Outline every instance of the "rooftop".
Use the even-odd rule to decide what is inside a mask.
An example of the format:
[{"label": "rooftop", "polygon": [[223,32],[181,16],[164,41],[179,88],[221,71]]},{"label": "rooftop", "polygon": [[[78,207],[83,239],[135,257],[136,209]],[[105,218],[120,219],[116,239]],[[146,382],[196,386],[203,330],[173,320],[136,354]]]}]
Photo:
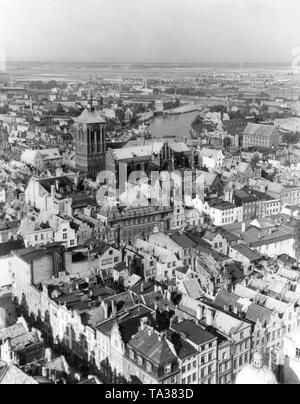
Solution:
[{"label": "rooftop", "polygon": [[95,109],[85,109],[80,116],[76,119],[76,123],[83,124],[104,124],[107,122],[101,113],[101,112]]},{"label": "rooftop", "polygon": [[176,331],[181,334],[185,334],[187,338],[195,344],[198,345],[202,345],[212,341],[215,339],[215,336],[205,329],[200,326],[195,324],[196,323],[190,320],[186,320],[176,325],[173,325],[172,328]]}]

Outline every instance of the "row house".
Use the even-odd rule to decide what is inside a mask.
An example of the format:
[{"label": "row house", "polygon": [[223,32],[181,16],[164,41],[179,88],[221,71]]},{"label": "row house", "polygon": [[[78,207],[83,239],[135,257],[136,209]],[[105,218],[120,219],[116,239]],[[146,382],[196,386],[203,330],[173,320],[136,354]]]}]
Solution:
[{"label": "row house", "polygon": [[[208,304],[185,297],[183,297],[176,311],[177,315],[189,319],[196,319],[205,326],[220,332],[232,341],[230,358],[231,362],[231,379],[233,382],[240,371],[247,365],[251,363],[251,347],[252,327],[250,322],[244,319],[242,319],[233,314],[226,313],[214,307],[209,306]],[[223,361],[226,362],[226,354]]]},{"label": "row house", "polygon": [[195,348],[198,354],[192,363],[187,365],[182,370],[182,384],[217,384],[217,337],[193,321],[189,320],[185,320],[171,327],[182,336],[182,338]]},{"label": "row house", "polygon": [[[145,280],[156,277],[155,278],[160,281],[165,281],[174,279],[175,273],[176,268],[182,266],[182,261],[178,259],[178,258],[174,252],[167,249],[156,246],[150,243],[144,241],[140,239],[137,239],[133,247],[135,252],[143,257],[144,269]],[[147,255],[149,256],[147,261],[145,261]],[[155,271],[153,271],[155,265]]]},{"label": "row house", "polygon": [[142,207],[121,209],[114,207],[115,208],[102,209],[97,216],[103,224],[105,224],[114,237],[117,243],[132,244],[138,236],[147,239],[154,229],[158,228],[161,231],[169,231],[169,221],[173,213],[173,208],[169,207]]},{"label": "row house", "polygon": [[71,204],[70,197],[77,188],[71,177],[63,176],[65,177],[56,177],[37,179],[39,178],[32,177],[25,192],[25,199],[26,203],[42,212],[47,212],[48,215],[54,215],[65,214],[69,216],[72,216]]},{"label": "row house", "polygon": [[157,246],[171,251],[177,255],[178,259],[182,261],[183,265],[186,265],[194,267],[194,258],[195,252],[194,248],[195,248],[197,244],[185,234],[183,232],[175,231],[171,231],[167,234],[163,233],[156,233],[152,234],[149,238],[149,243],[155,246]]},{"label": "row house", "polygon": [[181,375],[179,361],[173,344],[166,338],[166,334],[155,331],[152,327],[142,323],[141,328],[135,336],[128,342],[126,352],[127,372],[131,379],[136,382],[139,381],[145,384],[172,384],[176,385],[181,383]]},{"label": "row house", "polygon": [[[292,333],[296,331],[299,327],[300,323],[300,312],[297,304],[293,303],[287,303],[268,296],[268,295],[263,294],[258,291],[242,285],[237,285],[233,293],[239,297],[239,298],[246,299],[257,302],[261,306],[274,312],[278,313],[281,318],[283,322],[283,326],[281,327],[283,335],[287,335]],[[276,340],[273,345],[275,349]]]},{"label": "row house", "polygon": [[264,354],[265,363],[268,365],[272,354],[281,351],[283,340],[283,327],[284,329],[283,317],[278,312],[265,307],[257,303],[242,301],[239,296],[228,292],[222,289],[216,297],[214,303],[216,305],[227,312],[230,312],[244,318],[252,323],[252,356],[258,350],[262,349],[262,353]]},{"label": "row house", "polygon": [[207,213],[210,217],[212,221],[215,226],[224,226],[243,221],[243,208],[235,205],[229,202],[222,201],[217,203],[213,202],[212,204],[205,203]]}]

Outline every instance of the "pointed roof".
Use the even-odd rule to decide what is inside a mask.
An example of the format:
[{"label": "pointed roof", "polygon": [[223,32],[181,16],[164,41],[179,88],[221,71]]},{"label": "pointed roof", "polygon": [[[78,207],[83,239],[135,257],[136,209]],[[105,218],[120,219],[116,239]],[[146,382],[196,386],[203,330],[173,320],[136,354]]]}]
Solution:
[{"label": "pointed roof", "polygon": [[105,124],[106,122],[105,118],[102,116],[101,112],[95,109],[89,110],[91,109],[85,109],[79,117],[75,120],[77,122],[75,123],[88,124]]},{"label": "pointed roof", "polygon": [[34,378],[30,376],[25,373],[15,365],[11,365],[7,367],[5,372],[1,371],[2,377],[1,375],[0,384],[7,385],[37,385],[38,383]]},{"label": "pointed roof", "polygon": [[128,344],[129,348],[134,349],[140,353],[152,362],[159,366],[177,359],[175,355],[170,348],[168,343],[165,338],[159,339],[158,333],[154,331],[151,333],[145,330],[140,330],[131,340]]}]

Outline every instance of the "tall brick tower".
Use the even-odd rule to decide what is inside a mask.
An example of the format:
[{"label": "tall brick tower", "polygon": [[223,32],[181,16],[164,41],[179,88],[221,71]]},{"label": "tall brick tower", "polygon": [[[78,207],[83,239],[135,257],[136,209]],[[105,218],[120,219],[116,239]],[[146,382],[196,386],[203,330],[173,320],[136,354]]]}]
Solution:
[{"label": "tall brick tower", "polygon": [[105,169],[105,163],[107,147],[106,146],[106,121],[98,110],[94,108],[91,101],[90,107],[83,111],[83,113],[76,119],[75,123],[76,127],[75,148],[76,170],[87,174],[93,178],[96,178],[99,173]]}]

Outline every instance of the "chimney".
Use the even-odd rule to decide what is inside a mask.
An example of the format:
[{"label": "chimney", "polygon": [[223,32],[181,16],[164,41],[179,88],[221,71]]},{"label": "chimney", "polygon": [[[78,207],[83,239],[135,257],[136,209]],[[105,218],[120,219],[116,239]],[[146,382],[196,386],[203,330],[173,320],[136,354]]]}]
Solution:
[{"label": "chimney", "polygon": [[141,284],[141,293],[143,294],[145,290],[145,287],[144,280]]},{"label": "chimney", "polygon": [[55,187],[58,192],[59,190],[59,182],[58,178],[55,182]]},{"label": "chimney", "polygon": [[54,185],[51,185],[51,197],[54,198],[56,193],[56,189]]},{"label": "chimney", "polygon": [[244,221],[242,224],[242,230],[241,228],[242,233],[245,233],[246,231],[246,224]]},{"label": "chimney", "polygon": [[140,329],[141,331],[145,331],[147,327],[148,322],[148,318],[146,317],[142,318],[141,317],[140,324]]},{"label": "chimney", "polygon": [[42,369],[42,376],[45,378],[49,378],[49,370],[43,366]]},{"label": "chimney", "polygon": [[106,302],[103,302],[104,316],[105,320],[109,319],[108,318],[108,306]]},{"label": "chimney", "polygon": [[165,336],[165,334],[164,333],[160,333],[158,337],[158,341],[161,342],[164,340]]},{"label": "chimney", "polygon": [[196,316],[197,320],[201,321],[203,316],[202,313],[203,315],[203,308],[200,306],[198,306],[197,309],[197,314]]},{"label": "chimney", "polygon": [[152,336],[154,331],[155,330],[151,327],[148,327],[148,336]]},{"label": "chimney", "polygon": [[114,300],[113,299],[111,303],[112,309],[112,317],[115,317],[117,313],[117,310],[116,305]]},{"label": "chimney", "polygon": [[206,310],[206,323],[208,326],[212,326],[213,324],[213,310],[208,308]]}]

